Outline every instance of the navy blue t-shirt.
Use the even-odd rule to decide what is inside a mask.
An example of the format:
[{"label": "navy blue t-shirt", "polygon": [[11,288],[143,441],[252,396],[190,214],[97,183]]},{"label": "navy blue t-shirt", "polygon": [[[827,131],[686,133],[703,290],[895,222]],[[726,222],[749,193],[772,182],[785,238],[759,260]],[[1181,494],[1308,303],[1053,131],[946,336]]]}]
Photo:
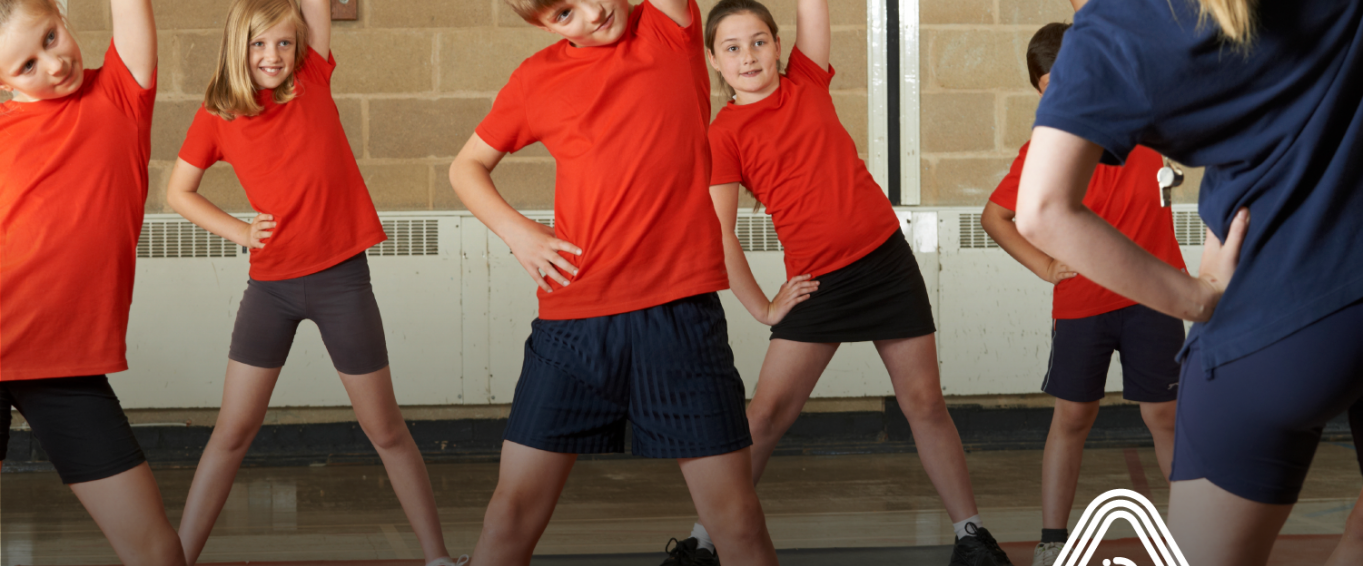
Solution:
[{"label": "navy blue t-shirt", "polygon": [[1070,132],[1105,148],[1105,162],[1120,161],[1139,143],[1184,163],[1206,167],[1198,204],[1201,218],[1223,242],[1237,209],[1248,206],[1252,215],[1237,271],[1209,322],[1195,326],[1188,341],[1201,340],[1206,371],[1255,352],[1363,297],[1363,88],[1363,3],[1349,0],[1263,0],[1259,3],[1257,39],[1247,51],[1221,42],[1214,21],[1199,27],[1195,0],[1093,0],[1076,14],[1074,26],[1067,32],[1035,124]]}]

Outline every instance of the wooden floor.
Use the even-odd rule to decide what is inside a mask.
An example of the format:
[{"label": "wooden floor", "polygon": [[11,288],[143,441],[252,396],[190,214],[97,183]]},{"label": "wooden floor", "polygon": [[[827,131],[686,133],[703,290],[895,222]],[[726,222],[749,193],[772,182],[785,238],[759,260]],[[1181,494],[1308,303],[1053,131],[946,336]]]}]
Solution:
[{"label": "wooden floor", "polygon": [[[420,558],[419,547],[379,466],[328,466],[303,468],[255,468],[242,471],[200,563],[378,561]],[[901,549],[900,565],[915,546],[919,556],[934,556],[953,541],[951,524],[914,454],[777,457],[773,460],[759,489],[773,539],[779,549],[863,549],[858,559],[848,554],[848,562],[869,566]],[[536,552],[545,566],[582,564],[587,555],[637,554],[627,562],[655,565],[668,538],[687,536],[695,514],[678,468],[672,460],[585,460],[576,466],[553,520]],[[0,477],[0,556],[4,566],[26,564],[111,564],[117,561],[109,546],[72,494],[50,473],[8,473]],[[987,526],[1025,566],[1040,529],[1040,451],[992,451],[967,455],[981,513]],[[1283,551],[1331,547],[1363,485],[1351,445],[1323,444],[1300,500],[1284,530]],[[455,553],[471,552],[497,475],[495,462],[430,465],[448,547]],[[1144,492],[1163,510],[1168,498],[1168,485],[1161,477],[1151,449],[1095,449],[1086,452],[1073,523],[1087,503],[1108,489],[1123,488]],[[156,470],[173,524],[177,524],[193,470]],[[787,553],[792,564],[826,552]],[[1129,538],[1135,533],[1113,527],[1109,539]],[[1274,564],[1319,563],[1277,560]]]}]

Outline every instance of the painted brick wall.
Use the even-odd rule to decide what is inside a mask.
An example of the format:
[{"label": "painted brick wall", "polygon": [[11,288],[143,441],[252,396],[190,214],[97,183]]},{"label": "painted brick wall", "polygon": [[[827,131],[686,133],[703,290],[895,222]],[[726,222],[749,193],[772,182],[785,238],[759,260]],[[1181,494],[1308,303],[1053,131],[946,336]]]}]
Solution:
[{"label": "painted brick wall", "polygon": [[[375,202],[380,210],[447,210],[464,208],[447,184],[447,166],[491,106],[497,92],[521,60],[556,40],[556,36],[528,26],[499,0],[360,0],[360,20],[335,23],[333,47],[338,63],[333,86],[344,127]],[[1071,18],[1068,0],[921,0],[922,141],[922,204],[927,205],[982,205],[1029,132],[1038,97],[1028,82],[1024,56],[1028,38],[1042,24]],[[167,212],[163,188],[216,60],[228,2],[224,0],[155,0],[160,44],[159,90],[153,133],[151,189],[146,211]],[[840,115],[865,159],[867,151],[866,4],[863,0],[830,0],[833,29],[833,66],[839,71],[831,89]],[[511,204],[524,209],[552,209],[554,164],[544,147],[536,145],[504,160],[493,176]],[[107,0],[69,0],[69,19],[82,45],[87,67],[99,67],[110,38]],[[201,192],[229,211],[246,211],[250,208],[229,166],[222,163],[207,172]],[[769,0],[788,53],[795,43],[795,0]],[[1180,194],[1180,201],[1195,201],[1196,173]],[[717,0],[700,0],[704,12]],[[716,94],[716,111],[724,101]]]}]

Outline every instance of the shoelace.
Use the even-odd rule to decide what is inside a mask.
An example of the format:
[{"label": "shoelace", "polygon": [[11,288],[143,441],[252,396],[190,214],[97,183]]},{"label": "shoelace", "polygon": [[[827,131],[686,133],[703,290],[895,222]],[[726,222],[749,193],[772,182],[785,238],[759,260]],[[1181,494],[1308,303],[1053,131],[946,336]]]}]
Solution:
[{"label": "shoelace", "polygon": [[1011,563],[1006,553],[1001,548],[993,537],[988,532],[977,527],[975,523],[966,523],[965,528],[966,532],[971,536],[975,536],[981,542],[982,542],[995,559],[999,560],[1005,563]]}]

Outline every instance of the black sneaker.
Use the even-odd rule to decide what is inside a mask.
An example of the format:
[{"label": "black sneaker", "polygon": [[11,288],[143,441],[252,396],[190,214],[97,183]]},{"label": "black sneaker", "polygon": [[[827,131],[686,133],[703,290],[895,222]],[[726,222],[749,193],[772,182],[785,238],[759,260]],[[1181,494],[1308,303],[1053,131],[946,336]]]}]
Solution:
[{"label": "black sneaker", "polygon": [[997,542],[985,528],[976,526],[971,523],[966,526],[967,531],[971,536],[957,539],[950,562],[950,566],[1003,566],[1012,564],[1006,553],[1001,549]]},{"label": "black sneaker", "polygon": [[669,556],[662,564],[662,566],[721,566],[715,553],[698,546],[698,540],[694,537],[679,541],[673,537],[665,547],[665,551]]}]

